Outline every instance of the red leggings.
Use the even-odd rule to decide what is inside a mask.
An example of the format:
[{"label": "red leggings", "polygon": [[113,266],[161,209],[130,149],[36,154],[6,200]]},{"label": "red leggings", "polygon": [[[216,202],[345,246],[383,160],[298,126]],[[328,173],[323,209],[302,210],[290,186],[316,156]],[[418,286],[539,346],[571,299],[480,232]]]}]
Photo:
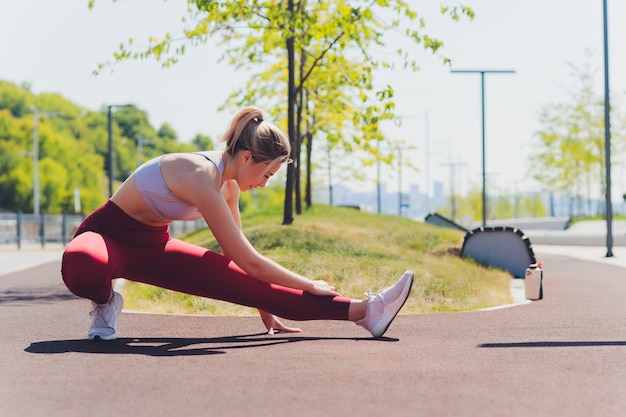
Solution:
[{"label": "red leggings", "polygon": [[102,304],[108,301],[112,287],[112,278],[123,278],[194,295],[211,298],[262,309],[278,316],[294,320],[348,320],[349,299],[336,296],[317,296],[301,291],[261,281],[247,274],[228,258],[217,253],[170,237],[168,227],[153,227],[134,220],[113,203],[109,201],[85,219],[64,252],[62,262],[62,276],[67,287],[74,294]]}]

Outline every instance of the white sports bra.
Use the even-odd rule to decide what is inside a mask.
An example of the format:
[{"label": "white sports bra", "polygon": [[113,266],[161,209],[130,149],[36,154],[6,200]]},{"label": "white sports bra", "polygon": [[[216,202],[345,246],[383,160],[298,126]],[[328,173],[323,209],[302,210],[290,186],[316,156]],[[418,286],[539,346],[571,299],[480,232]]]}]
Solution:
[{"label": "white sports bra", "polygon": [[[196,207],[176,197],[168,188],[165,182],[160,169],[161,155],[148,161],[137,168],[133,175],[136,186],[141,196],[150,209],[159,217],[163,220],[170,222],[176,220],[197,220],[203,217]],[[206,151],[195,153],[204,157],[218,168],[220,179],[224,170],[224,165],[221,151]]]}]

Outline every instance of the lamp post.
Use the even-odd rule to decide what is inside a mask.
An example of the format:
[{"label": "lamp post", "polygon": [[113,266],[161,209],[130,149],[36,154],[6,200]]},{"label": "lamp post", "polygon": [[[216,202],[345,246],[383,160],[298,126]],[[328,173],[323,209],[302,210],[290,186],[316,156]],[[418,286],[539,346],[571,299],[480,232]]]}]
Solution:
[{"label": "lamp post", "polygon": [[137,147],[137,166],[139,167],[143,162],[143,154],[142,150],[144,144],[149,144],[154,143],[154,140],[149,139],[141,137],[137,137],[136,141]]},{"label": "lamp post", "polygon": [[31,110],[33,113],[33,182],[33,215],[40,215],[40,198],[39,155],[38,120],[40,116],[55,117],[61,115],[61,112],[50,112],[40,113],[37,107],[32,106]]},{"label": "lamp post", "polygon": [[33,215],[39,215],[40,211],[39,186],[39,149],[38,126],[38,120],[39,114],[37,108],[33,108],[33,116],[34,120],[33,131],[33,159],[34,169],[33,192]]},{"label": "lamp post", "polygon": [[608,50],[608,21],[607,0],[603,0],[603,35],[604,57],[604,111],[605,133],[605,155],[606,183],[606,219],[607,231],[606,240],[607,250],[606,257],[613,257],[612,246],[613,246],[612,225],[611,179],[611,152],[610,143],[611,139],[610,130],[609,73]]},{"label": "lamp post", "polygon": [[[426,185],[425,191],[426,197],[426,206],[428,212],[429,188],[429,114],[427,110],[424,113],[423,117],[418,115],[411,115],[407,116],[403,115],[396,116],[395,119],[398,120],[410,118],[414,118],[418,119],[423,118],[425,125],[425,153],[426,175],[425,181]],[[403,147],[398,146],[397,149],[399,153],[399,161],[398,186],[398,214],[401,215],[402,203],[402,195],[401,191],[402,179],[401,180],[402,172],[402,149],[411,149],[408,147],[401,148]],[[379,215],[381,212],[381,188],[380,155],[380,140],[377,143],[377,151],[379,154],[377,160],[377,211]]]},{"label": "lamp post", "polygon": [[107,115],[108,119],[108,161],[107,168],[109,180],[109,198],[113,195],[114,169],[114,156],[113,133],[113,115],[112,110],[115,108],[127,107],[131,107],[131,104],[123,104],[121,105],[108,105],[108,111]]},{"label": "lamp post", "polygon": [[487,212],[486,205],[486,169],[485,146],[485,88],[484,79],[486,73],[503,74],[512,74],[516,72],[513,70],[451,70],[451,73],[479,73],[481,77],[481,106],[482,128],[482,227],[486,225]]},{"label": "lamp post", "polygon": [[425,175],[425,187],[424,191],[426,196],[425,206],[427,215],[430,210],[430,174],[429,135],[429,114],[427,109],[424,114],[425,132],[425,168],[426,166]]},{"label": "lamp post", "polygon": [[327,148],[328,166],[328,171],[329,193],[329,205],[332,206],[333,204],[333,190],[332,179],[331,150],[330,143],[329,143]]},{"label": "lamp post", "polygon": [[408,146],[402,146],[398,144],[395,149],[398,151],[398,216],[402,216],[403,199],[402,186],[402,176],[403,154],[403,150],[407,150],[411,148]]},{"label": "lamp post", "polygon": [[424,121],[424,139],[425,145],[424,149],[425,163],[425,184],[424,192],[426,197],[425,206],[425,210],[427,214],[430,210],[430,199],[429,195],[430,189],[430,151],[429,128],[429,114],[428,110],[425,110],[423,115],[411,115],[407,116],[403,115],[397,116],[396,119],[420,119]]},{"label": "lamp post", "polygon": [[377,191],[377,213],[381,215],[381,180],[380,159],[380,140],[378,140],[377,143],[377,153],[378,151],[377,160],[377,185],[376,183]]},{"label": "lamp post", "polygon": [[[398,215],[401,216],[402,214],[402,151],[411,148],[404,146],[397,145],[393,148],[398,151]],[[381,204],[381,182],[380,159],[380,155],[378,155],[377,166],[377,179],[376,183],[377,189],[377,211],[380,215],[382,211]],[[380,152],[380,140],[377,144],[377,151]]]},{"label": "lamp post", "polygon": [[462,162],[453,162],[451,159],[450,162],[441,164],[441,165],[446,166],[450,168],[450,197],[451,219],[452,221],[456,221],[456,176],[457,168],[463,168],[466,164]]},{"label": "lamp post", "polygon": [[399,162],[398,169],[398,216],[402,216],[402,160],[402,147],[398,146],[398,164]]}]

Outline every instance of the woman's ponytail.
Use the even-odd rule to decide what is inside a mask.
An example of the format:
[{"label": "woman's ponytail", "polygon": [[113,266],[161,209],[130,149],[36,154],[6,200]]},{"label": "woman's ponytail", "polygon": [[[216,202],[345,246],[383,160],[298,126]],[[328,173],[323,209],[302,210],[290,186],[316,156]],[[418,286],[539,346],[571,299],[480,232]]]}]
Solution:
[{"label": "woman's ponytail", "polygon": [[226,149],[229,154],[234,155],[241,150],[247,150],[251,152],[252,158],[255,162],[267,162],[277,160],[284,162],[291,162],[289,158],[291,147],[288,139],[281,130],[272,124],[264,121],[262,111],[258,108],[253,106],[244,108],[238,112],[232,121],[229,128],[219,140],[226,143]]}]

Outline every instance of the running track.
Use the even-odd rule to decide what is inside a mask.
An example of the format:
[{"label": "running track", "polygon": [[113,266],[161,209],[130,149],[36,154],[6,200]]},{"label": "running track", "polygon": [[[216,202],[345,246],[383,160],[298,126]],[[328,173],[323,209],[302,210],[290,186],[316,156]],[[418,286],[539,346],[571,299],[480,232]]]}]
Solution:
[{"label": "running track", "polygon": [[398,316],[383,340],[372,340],[362,328],[343,322],[299,322],[305,333],[264,336],[259,318],[174,316],[124,313],[119,318],[120,339],[113,342],[89,342],[84,339],[89,322],[87,302],[70,295],[60,281],[58,261],[0,276],[0,417],[35,416],[255,416],[288,417],[323,416],[565,416],[626,416],[626,269],[559,255],[536,253],[545,265],[544,300],[516,307],[492,311]]}]

